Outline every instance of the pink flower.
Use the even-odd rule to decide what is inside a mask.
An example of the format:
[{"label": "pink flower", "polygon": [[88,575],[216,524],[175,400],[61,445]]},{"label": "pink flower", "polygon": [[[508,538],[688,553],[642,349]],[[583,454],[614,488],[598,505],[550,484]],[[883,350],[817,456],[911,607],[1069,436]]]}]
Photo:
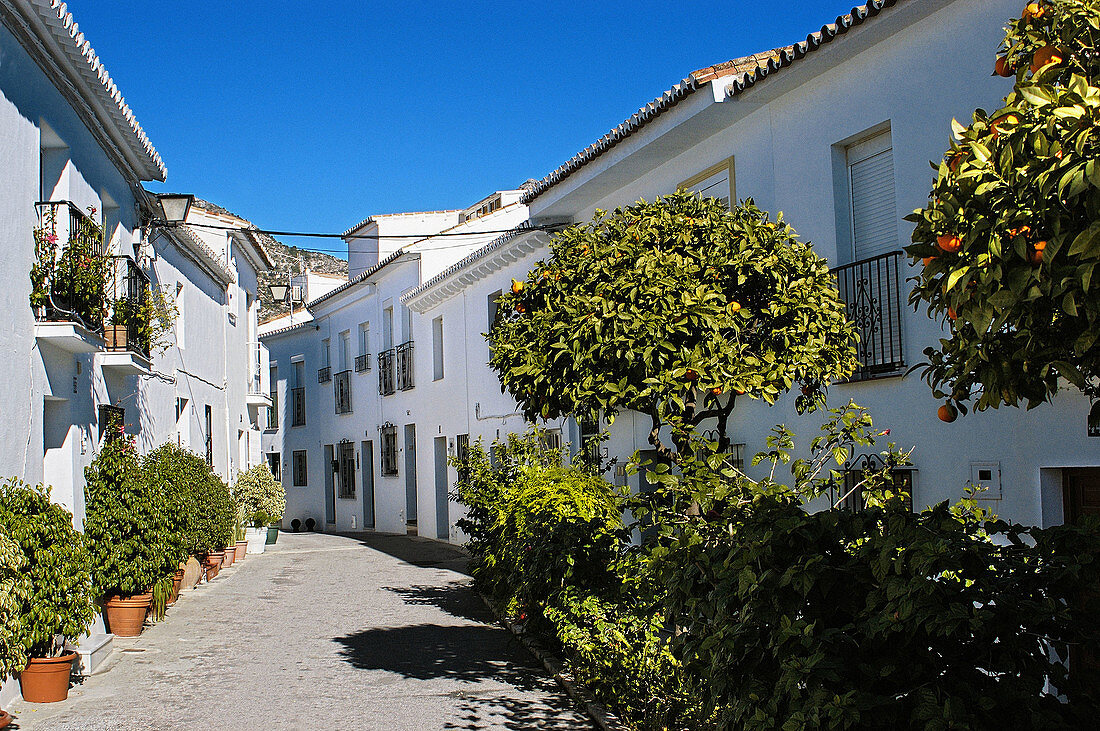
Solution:
[{"label": "pink flower", "polygon": [[58,238],[55,234],[51,233],[46,236],[46,240],[50,242],[52,244],[56,244],[58,239]]}]

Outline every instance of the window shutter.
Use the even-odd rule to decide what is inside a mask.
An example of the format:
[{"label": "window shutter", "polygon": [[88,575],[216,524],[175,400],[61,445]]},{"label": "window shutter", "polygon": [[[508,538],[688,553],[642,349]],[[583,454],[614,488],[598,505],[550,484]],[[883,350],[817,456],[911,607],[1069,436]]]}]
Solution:
[{"label": "window shutter", "polygon": [[897,230],[898,226],[894,181],[891,140],[888,132],[848,147],[848,159],[854,256],[857,261],[898,250]]}]

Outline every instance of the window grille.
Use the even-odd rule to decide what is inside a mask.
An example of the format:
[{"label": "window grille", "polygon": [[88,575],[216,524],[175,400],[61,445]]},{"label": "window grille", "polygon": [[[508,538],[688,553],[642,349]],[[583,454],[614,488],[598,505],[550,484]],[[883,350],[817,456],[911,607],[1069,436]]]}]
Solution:
[{"label": "window grille", "polygon": [[857,346],[857,357],[860,364],[850,380],[855,381],[866,380],[898,374],[904,367],[901,315],[902,310],[900,269],[902,252],[894,251],[833,269],[841,298],[846,304],[847,315],[861,337]]},{"label": "window grille", "polygon": [[360,373],[365,372],[370,370],[371,355],[367,353],[356,356],[354,366],[355,372]]},{"label": "window grille", "polygon": [[[841,478],[830,491],[831,504],[848,510],[859,511],[866,507],[866,492],[860,484],[867,473],[881,471],[886,465],[878,454],[854,457],[846,462],[841,473]],[[915,470],[910,467],[895,467],[889,470],[891,491],[902,493],[906,507],[912,511],[912,499],[913,481]]]},{"label": "window grille", "polygon": [[382,427],[381,432],[381,474],[385,476],[396,476],[398,473],[397,458],[397,427],[394,425],[387,425]]},{"label": "window grille", "polygon": [[108,443],[122,436],[125,428],[125,408],[107,404],[100,404],[98,408],[99,436],[102,441]]},{"label": "window grille", "polygon": [[294,486],[303,487],[307,485],[307,451],[303,450],[297,450],[292,453],[293,481]]},{"label": "window grille", "polygon": [[327,383],[332,380],[331,367],[327,366],[318,369],[318,383],[321,384]]},{"label": "window grille", "polygon": [[354,445],[350,442],[343,442],[338,445],[338,454],[337,461],[339,471],[338,475],[339,483],[339,497],[347,499],[354,498],[356,489],[355,484],[355,460]]},{"label": "window grille", "polygon": [[276,481],[281,481],[281,455],[276,452],[266,454],[268,467]]},{"label": "window grille", "polygon": [[408,341],[397,346],[396,351],[396,386],[398,390],[408,390],[414,387],[413,354],[413,341]]},{"label": "window grille", "polygon": [[292,426],[304,426],[306,423],[305,393],[305,387],[291,389],[292,401]]},{"label": "window grille", "polygon": [[352,412],[352,407],[350,385],[351,370],[345,370],[336,374],[334,382],[335,402],[335,414],[348,414]]},{"label": "window grille", "polygon": [[378,376],[379,380],[379,392],[383,395],[391,395],[396,393],[394,372],[395,360],[395,352],[392,348],[379,354],[378,358],[379,368]]}]

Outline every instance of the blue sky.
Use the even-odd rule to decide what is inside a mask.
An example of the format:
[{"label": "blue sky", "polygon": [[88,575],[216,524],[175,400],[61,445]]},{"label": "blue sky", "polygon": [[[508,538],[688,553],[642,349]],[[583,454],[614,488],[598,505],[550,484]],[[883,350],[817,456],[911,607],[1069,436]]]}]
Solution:
[{"label": "blue sky", "polygon": [[[807,0],[787,2],[567,4],[260,2],[214,2],[69,0],[68,5],[168,166],[168,182],[151,188],[195,193],[271,229],[339,232],[374,213],[466,207],[488,194],[546,174],[695,69],[799,40],[852,7],[852,0]],[[340,250],[340,240],[312,240],[311,247]]]}]

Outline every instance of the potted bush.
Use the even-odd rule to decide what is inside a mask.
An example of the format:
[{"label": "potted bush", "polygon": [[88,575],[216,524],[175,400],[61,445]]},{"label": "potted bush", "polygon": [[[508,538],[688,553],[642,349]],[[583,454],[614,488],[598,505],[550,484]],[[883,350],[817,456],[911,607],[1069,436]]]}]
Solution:
[{"label": "potted bush", "polygon": [[26,580],[26,592],[20,587],[6,593],[13,605],[14,623],[4,620],[4,626],[13,630],[22,644],[22,654],[8,670],[22,661],[23,654],[28,662],[19,676],[23,699],[30,702],[52,702],[67,699],[69,678],[77,653],[68,649],[66,642],[82,635],[96,614],[88,553],[83,536],[73,527],[72,514],[50,501],[48,489],[41,486],[31,487],[14,478],[0,484],[0,531],[19,547],[26,562],[20,572]]},{"label": "potted bush", "polygon": [[[244,516],[252,525],[252,535],[259,535],[259,529],[263,527],[265,544],[274,544],[277,538],[278,524],[282,518],[285,508],[285,492],[280,482],[275,479],[266,464],[260,464],[241,474],[238,478],[234,492],[234,496],[240,515]],[[258,538],[248,537],[249,553],[262,553],[264,550],[252,550]],[[265,523],[256,523],[262,516]]]},{"label": "potted bush", "polygon": [[[26,651],[18,632],[19,624],[19,611],[28,598],[31,589],[29,581],[22,571],[28,562],[20,547],[0,530],[0,681],[23,670],[27,663]],[[5,728],[11,722],[11,716],[0,708],[0,729]]]},{"label": "potted bush", "polygon": [[235,515],[234,535],[236,540],[234,545],[235,557],[235,561],[239,562],[243,560],[247,552],[247,542],[245,538],[245,532],[244,523],[241,517],[239,508]]},{"label": "potted bush", "polygon": [[167,528],[167,543],[162,571],[162,576],[171,576],[172,582],[165,604],[170,605],[177,601],[184,574],[183,568],[188,557],[192,554],[197,522],[194,485],[209,473],[209,468],[201,457],[174,444],[167,443],[150,452],[143,460],[144,475],[151,487],[160,492],[164,499]]},{"label": "potted bush", "polygon": [[202,557],[202,563],[206,571],[208,580],[217,577],[224,557],[224,547],[233,541],[233,523],[235,516],[233,504],[228,487],[217,475],[207,468],[206,473],[196,487],[197,522],[196,541],[194,547],[196,553]]},{"label": "potted bush", "polygon": [[141,633],[152,598],[151,592],[155,583],[164,576],[176,549],[167,513],[165,496],[147,480],[131,438],[121,435],[104,444],[100,453],[85,471],[86,487],[85,535],[91,556],[93,584],[104,605],[109,630],[117,636],[134,637]]},{"label": "potted bush", "polygon": [[267,526],[270,521],[266,514],[261,511],[252,514],[247,517],[248,526],[245,530],[247,549],[247,553],[252,554],[262,554],[266,551]]}]

